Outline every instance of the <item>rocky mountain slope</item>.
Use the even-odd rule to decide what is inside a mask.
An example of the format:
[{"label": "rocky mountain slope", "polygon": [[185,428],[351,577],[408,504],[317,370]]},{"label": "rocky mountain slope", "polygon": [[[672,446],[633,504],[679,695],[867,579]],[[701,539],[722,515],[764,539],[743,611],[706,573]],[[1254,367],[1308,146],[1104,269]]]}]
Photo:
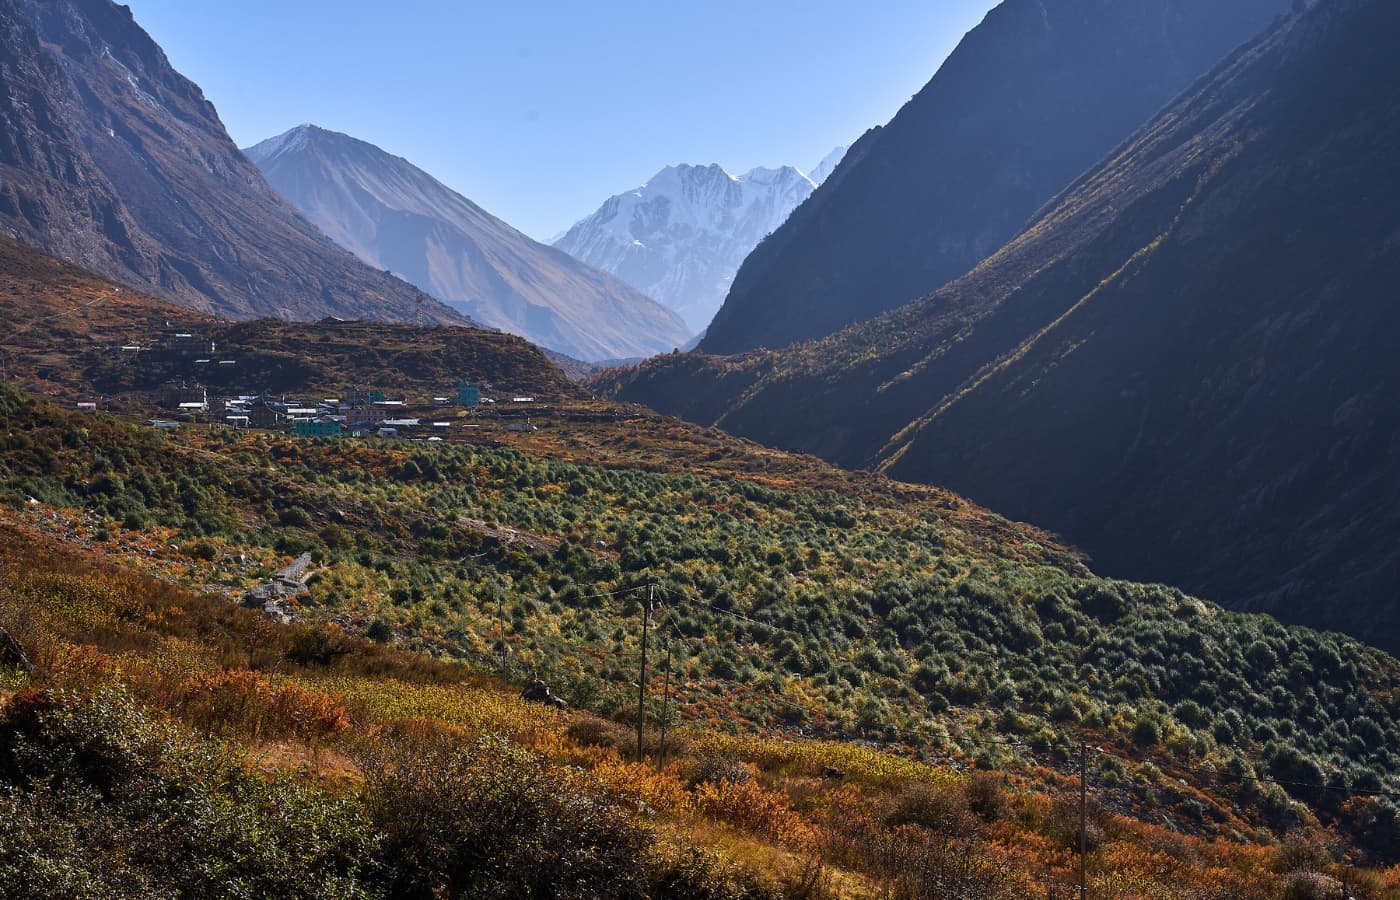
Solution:
[{"label": "rocky mountain slope", "polygon": [[809,175],[789,166],[776,169],[759,168],[735,177],[719,166],[668,166],[639,188],[610,198],[591,216],[578,223],[553,244],[573,256],[616,275],[682,316],[692,333],[703,332],[722,303],[741,264],[757,244],[779,227],[829,174],[846,150],[838,147]]},{"label": "rocky mountain slope", "polygon": [[690,333],[678,317],[619,279],[577,261],[565,253],[537,243],[403,159],[349,136],[307,125],[261,143],[245,151],[274,186],[330,237],[372,266],[394,272],[474,318],[584,361],[648,356],[684,345]]},{"label": "rocky mountain slope", "polygon": [[1400,559],[1391,540],[1397,521],[1400,371],[1391,342],[1397,324],[1391,289],[1400,273],[1400,172],[1391,150],[1400,138],[1400,68],[1388,45],[1400,12],[1378,0],[1336,0],[1308,7],[1200,82],[1058,200],[1019,238],[968,276],[925,299],[831,338],[785,352],[722,360],[693,357],[639,375],[632,398],[650,393],[663,409],[689,397],[741,397],[687,410],[750,437],[817,452],[850,464],[876,464],[895,476],[947,484],[1000,511],[1053,528],[1086,550],[1103,570],[1175,583],[1232,605],[1349,632],[1392,649],[1400,645]]},{"label": "rocky mountain slope", "polygon": [[[1284,618],[1349,631],[1393,650],[1400,648],[1400,555],[1391,538],[1400,528],[1400,362],[1393,345],[1400,323],[1394,296],[1400,262],[1400,64],[1387,37],[1400,30],[1400,12],[1391,3],[1327,2],[1176,107],[1109,169],[1094,173],[1057,212],[1068,226],[1076,209],[1123,210],[1109,230],[1088,233],[1073,262],[1082,271],[1066,283],[1052,275],[1028,280],[1006,305],[1024,309],[1052,296],[1058,318],[885,450],[891,472],[949,483],[1002,510],[1061,530],[1090,550],[1105,570],[1176,583]],[[1046,254],[1033,241],[1009,251],[1003,267]]]},{"label": "rocky mountain slope", "polygon": [[105,0],[0,0],[0,217],[0,230],[30,245],[147,292],[187,306],[231,317],[273,316],[306,319],[332,314],[345,317],[463,324],[466,319],[407,284],[364,265],[326,239],[267,187],[259,172],[238,151],[200,89],[173,69],[161,50],[134,21],[129,9]]},{"label": "rocky mountain slope", "polygon": [[711,353],[732,353],[817,338],[913,300],[963,274],[1015,235],[1038,209],[1233,48],[1259,32],[1289,4],[1283,0],[1006,0],[966,37],[933,78],[887,125],[862,137],[835,175],[745,262],[700,348]]}]

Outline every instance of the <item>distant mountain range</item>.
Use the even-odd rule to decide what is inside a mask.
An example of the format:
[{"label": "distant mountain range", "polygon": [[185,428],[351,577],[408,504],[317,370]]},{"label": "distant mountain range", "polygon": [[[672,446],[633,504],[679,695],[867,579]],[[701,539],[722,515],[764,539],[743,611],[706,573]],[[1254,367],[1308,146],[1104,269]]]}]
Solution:
[{"label": "distant mountain range", "polygon": [[633,375],[621,394],[769,443],[877,467],[895,477],[944,484],[1007,514],[1053,528],[1089,553],[1102,571],[1176,584],[1234,606],[1356,635],[1391,650],[1400,649],[1400,464],[1400,367],[1394,347],[1400,316],[1393,294],[1400,272],[1400,62],[1393,49],[1400,8],[1386,0],[1335,0],[1308,5],[1232,55],[1049,205],[1021,235],[966,277],[915,303],[820,340],[773,353],[717,358],[694,354],[658,360]]},{"label": "distant mountain range", "polygon": [[328,240],[269,188],[256,168],[237,150],[201,89],[172,69],[163,52],[135,22],[129,9],[106,0],[0,0],[0,230],[23,242],[170,301],[224,316],[311,319],[324,316],[467,324],[467,319],[406,283],[367,266]]},{"label": "distant mountain range", "polygon": [[610,198],[594,213],[553,242],[555,246],[581,260],[616,275],[682,316],[692,333],[704,331],[719,308],[744,258],[768,235],[778,228],[831,172],[846,152],[844,147],[831,152],[809,175],[789,165],[778,169],[757,168],[737,177],[718,166],[668,166],[639,188]]},{"label": "distant mountain range", "polygon": [[585,360],[648,356],[684,345],[691,335],[680,318],[623,281],[527,237],[402,158],[346,135],[306,124],[245,150],[270,183],[326,234],[368,264],[396,274],[479,321],[522,336],[539,345]]},{"label": "distant mountain range", "polygon": [[869,132],[856,143],[837,172],[746,260],[699,348],[711,353],[731,353],[818,338],[924,295],[963,274],[1014,236],[1040,207],[1230,51],[1288,9],[1290,0],[1006,0],[964,39],[931,80],[887,125]]}]

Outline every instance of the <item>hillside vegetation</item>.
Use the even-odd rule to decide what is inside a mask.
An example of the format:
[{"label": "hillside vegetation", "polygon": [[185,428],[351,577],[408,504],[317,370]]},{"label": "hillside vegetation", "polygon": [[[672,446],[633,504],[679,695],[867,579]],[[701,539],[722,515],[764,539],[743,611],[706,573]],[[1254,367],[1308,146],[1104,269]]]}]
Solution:
[{"label": "hillside vegetation", "polygon": [[[1041,770],[1028,777],[929,766],[856,745],[732,736],[692,725],[670,733],[664,761],[654,743],[645,762],[631,755],[627,730],[589,713],[564,713],[516,699],[511,687],[458,666],[354,638],[334,626],[278,626],[216,598],[201,597],[43,536],[5,516],[0,530],[0,625],[27,648],[28,669],[18,666],[9,642],[0,669],[0,889],[13,898],[232,896],[325,897],[934,897],[1031,898],[1073,881],[1078,825],[1070,798],[1077,782]],[[1273,847],[1188,836],[1120,814],[1097,784],[1090,812],[1089,884],[1095,897],[1264,898],[1323,896],[1345,884],[1352,897],[1400,896],[1400,871],[1347,867],[1326,834],[1310,828]]]},{"label": "hillside vegetation", "polygon": [[[642,601],[653,595],[648,743],[658,722],[732,734],[855,742],[956,772],[971,765],[1011,772],[1029,788],[1052,791],[1073,775],[1080,741],[1096,746],[1095,798],[1106,811],[1234,841],[1265,841],[1303,828],[1334,827],[1340,841],[1383,859],[1400,843],[1396,804],[1400,664],[1354,640],[1230,613],[1169,588],[1098,579],[1044,534],[1000,520],[941,491],[841,473],[711,433],[645,419],[523,436],[520,447],[292,440],[269,434],[161,434],[48,406],[4,390],[0,473],[13,519],[186,586],[237,598],[298,552],[310,551],[318,562],[305,594],[289,606],[313,658],[341,657],[338,634],[363,649],[363,638],[517,678],[536,671],[571,704],[622,724],[634,723]],[[842,742],[814,750],[808,776],[856,751]],[[367,689],[328,681],[345,698]],[[568,449],[571,460],[545,455],[549,444]]]},{"label": "hillside vegetation", "polygon": [[[7,375],[35,391],[71,399],[158,391],[169,381],[199,382],[222,394],[338,393],[352,387],[390,391],[453,395],[459,381],[490,382],[498,389],[554,398],[580,397],[582,393],[538,348],[515,336],[470,327],[438,327],[329,320],[318,323],[296,323],[273,319],[229,322],[166,303],[108,281],[0,236],[0,315],[10,327],[0,338],[0,361]],[[178,334],[192,335],[188,341],[170,346]]]}]

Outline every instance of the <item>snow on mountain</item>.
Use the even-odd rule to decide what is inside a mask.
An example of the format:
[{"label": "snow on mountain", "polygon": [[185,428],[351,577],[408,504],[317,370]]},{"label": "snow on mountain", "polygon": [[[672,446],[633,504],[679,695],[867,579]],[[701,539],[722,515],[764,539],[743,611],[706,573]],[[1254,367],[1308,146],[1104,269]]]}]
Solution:
[{"label": "snow on mountain", "polygon": [[835,149],[822,160],[818,165],[808,172],[808,176],[818,187],[829,177],[844,158],[849,148],[843,146]]},{"label": "snow on mountain", "polygon": [[[720,306],[739,267],[749,252],[815,190],[820,181],[789,165],[778,169],[758,168],[736,177],[718,165],[679,165],[667,167],[641,187],[608,199],[597,212],[576,224],[553,244],[577,259],[615,275],[680,315],[693,333],[703,330]],[[826,158],[815,171],[823,180],[844,153],[843,147]]]},{"label": "snow on mountain", "polygon": [[244,151],[270,183],[330,238],[379,270],[389,270],[481,322],[524,337],[541,346],[587,361],[643,357],[684,345],[690,335],[679,316],[620,279],[526,236],[406,161],[363,141],[313,126],[301,126]]}]

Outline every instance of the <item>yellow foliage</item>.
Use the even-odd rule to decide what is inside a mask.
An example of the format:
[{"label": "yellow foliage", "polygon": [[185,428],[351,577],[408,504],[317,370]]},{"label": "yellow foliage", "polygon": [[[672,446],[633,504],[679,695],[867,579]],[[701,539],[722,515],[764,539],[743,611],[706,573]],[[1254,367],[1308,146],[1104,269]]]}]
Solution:
[{"label": "yellow foliage", "polygon": [[673,815],[684,813],[692,808],[692,799],[678,777],[674,766],[660,772],[645,763],[624,762],[611,753],[610,757],[592,766],[592,774],[611,796],[628,806],[639,811]]},{"label": "yellow foliage", "polygon": [[693,803],[702,814],[750,833],[769,838],[789,847],[806,847],[812,844],[815,836],[811,825],[792,808],[786,795],[763,787],[756,780],[739,783],[729,781],[707,782],[697,785],[694,790]]},{"label": "yellow foliage", "polygon": [[872,783],[886,783],[906,781],[938,781],[949,783],[960,780],[953,773],[902,757],[848,743],[808,740],[793,741],[750,735],[735,735],[708,732],[686,732],[696,756],[726,756],[752,762],[762,771],[785,774],[819,774],[827,767],[839,769],[849,778]]},{"label": "yellow foliage", "polygon": [[50,676],[55,684],[71,688],[91,689],[118,681],[122,675],[122,671],[116,660],[99,650],[96,646],[63,644],[55,648],[53,657],[49,662]]}]

